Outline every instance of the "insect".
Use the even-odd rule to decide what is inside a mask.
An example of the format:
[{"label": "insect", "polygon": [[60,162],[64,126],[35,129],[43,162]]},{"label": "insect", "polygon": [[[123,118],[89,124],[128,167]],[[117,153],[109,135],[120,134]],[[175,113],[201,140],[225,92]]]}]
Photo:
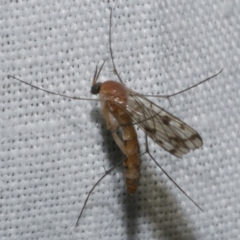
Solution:
[{"label": "insect", "polygon": [[[125,170],[126,187],[129,194],[134,194],[137,190],[139,184],[140,172],[140,149],[136,131],[134,125],[136,125],[144,131],[146,140],[146,151],[149,155],[175,185],[199,208],[201,209],[178,185],[155,160],[148,150],[147,136],[149,137],[161,147],[171,154],[179,158],[186,154],[191,150],[199,148],[203,145],[202,139],[198,133],[191,127],[181,120],[157,105],[144,96],[126,87],[116,69],[113,54],[111,43],[112,9],[110,15],[109,40],[109,46],[112,64],[116,75],[120,81],[109,80],[102,83],[98,81],[102,69],[107,59],[102,64],[99,70],[96,68],[92,82],[91,93],[100,96],[102,114],[106,122],[107,128],[110,130],[115,141],[125,156],[123,163]],[[35,86],[17,78],[9,75],[10,77],[39,90],[67,98],[78,100],[91,100],[87,98],[74,97],[52,92]],[[169,98],[186,91],[215,77],[223,71],[221,70],[216,74],[188,88],[173,94],[163,97]],[[89,192],[76,224],[77,225],[91,193],[97,185],[114,167],[102,176]],[[119,128],[122,134],[117,133]]]}]

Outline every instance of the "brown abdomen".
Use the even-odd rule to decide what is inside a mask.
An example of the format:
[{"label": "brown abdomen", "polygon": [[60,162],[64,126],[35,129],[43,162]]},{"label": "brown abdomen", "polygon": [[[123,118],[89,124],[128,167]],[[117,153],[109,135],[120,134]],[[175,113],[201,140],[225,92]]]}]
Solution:
[{"label": "brown abdomen", "polygon": [[124,147],[124,154],[127,156],[124,162],[126,183],[127,191],[132,194],[136,192],[139,183],[140,173],[140,164],[139,149],[139,145],[136,132],[134,126],[133,126],[131,117],[127,114],[125,109],[127,104],[128,96],[125,86],[120,83],[113,81],[107,81],[101,84],[100,95],[102,102],[102,112],[106,119],[109,130],[115,131],[114,126],[112,123],[108,113],[109,111],[115,117],[119,124],[122,130],[122,136]]},{"label": "brown abdomen", "polygon": [[127,191],[133,195],[136,191],[139,184],[140,172],[140,164],[139,149],[139,145],[136,132],[135,129],[133,125],[128,125],[130,126],[123,126],[122,129],[123,138],[125,147],[128,155],[126,157],[125,162],[124,160],[125,175]]}]

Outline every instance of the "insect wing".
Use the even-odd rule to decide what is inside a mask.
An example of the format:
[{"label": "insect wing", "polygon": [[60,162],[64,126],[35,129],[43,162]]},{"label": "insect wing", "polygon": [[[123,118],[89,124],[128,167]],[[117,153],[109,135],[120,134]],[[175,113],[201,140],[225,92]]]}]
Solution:
[{"label": "insect wing", "polygon": [[125,111],[132,117],[133,123],[138,125],[149,137],[164,149],[175,156],[180,158],[191,150],[201,147],[203,143],[201,138],[199,134],[193,129],[181,120],[155,104],[151,101],[143,96],[129,89],[128,103]]}]

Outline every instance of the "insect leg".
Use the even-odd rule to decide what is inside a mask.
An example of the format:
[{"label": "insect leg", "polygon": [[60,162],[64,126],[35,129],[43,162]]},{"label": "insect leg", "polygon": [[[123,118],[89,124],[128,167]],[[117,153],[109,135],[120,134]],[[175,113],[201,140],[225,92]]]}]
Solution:
[{"label": "insect leg", "polygon": [[109,31],[109,46],[111,59],[113,67],[113,70],[114,72],[117,76],[119,80],[122,84],[124,84],[123,81],[120,76],[116,68],[113,55],[112,45],[112,41],[111,36],[112,38],[112,30],[111,32],[112,28],[112,8],[110,8],[110,16]]},{"label": "insect leg", "polygon": [[105,119],[107,124],[107,128],[111,131],[113,137],[116,143],[123,153],[123,154],[127,156],[128,155],[126,149],[122,140],[118,135],[116,131],[120,126],[118,122],[114,116],[109,112],[106,106],[106,103],[103,103],[102,108],[102,113]]},{"label": "insect leg", "polygon": [[123,142],[121,138],[120,138],[116,132],[117,131],[112,131],[112,135],[114,139],[114,140],[125,156],[129,155],[128,154],[126,150],[126,147],[125,147]]},{"label": "insect leg", "polygon": [[189,87],[184,89],[172,94],[168,95],[143,95],[146,97],[154,97],[167,98],[169,101],[169,98],[180,94],[189,90],[198,86],[199,85],[200,85],[212,79],[213,78],[214,78],[220,74],[223,70],[223,67],[220,71],[213,75],[193,85]]},{"label": "insect leg", "polygon": [[203,212],[203,210],[189,195],[174,181],[171,177],[161,166],[155,159],[151,154],[149,150],[147,135],[145,133],[145,144],[146,148],[144,153],[142,154],[143,156],[146,152],[155,163],[162,171],[175,186],[190,200],[193,204]]},{"label": "insect leg", "polygon": [[45,92],[49,94],[56,95],[62,97],[71,99],[76,100],[86,100],[95,101],[99,101],[98,99],[84,98],[80,97],[70,96],[67,95],[54,92],[41,88],[31,84],[16,77],[11,75],[6,76],[9,78],[12,78],[18,81],[31,87],[41,91]]},{"label": "insect leg", "polygon": [[112,171],[118,166],[123,163],[124,159],[123,161],[121,161],[116,165],[111,168],[105,172],[105,173],[93,186],[89,192],[86,198],[83,206],[79,215],[76,223],[75,226],[76,228],[79,224],[79,221],[85,208],[86,208],[87,203],[91,194],[97,185]]}]

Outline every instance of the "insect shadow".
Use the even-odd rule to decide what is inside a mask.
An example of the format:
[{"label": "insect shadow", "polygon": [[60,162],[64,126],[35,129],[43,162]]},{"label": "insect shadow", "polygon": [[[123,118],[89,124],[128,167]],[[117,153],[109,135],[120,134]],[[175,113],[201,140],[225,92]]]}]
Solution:
[{"label": "insect shadow", "polygon": [[[138,233],[143,231],[141,231],[142,226],[146,226],[149,221],[153,230],[152,235],[149,239],[161,239],[165,237],[164,239],[173,239],[184,240],[189,239],[194,240],[195,238],[193,231],[181,206],[177,202],[175,197],[172,192],[168,190],[162,182],[162,178],[160,176],[156,185],[156,178],[153,177],[155,172],[147,169],[143,170],[141,175],[142,179],[147,178],[148,186],[144,186],[142,183],[140,188],[136,194],[132,196],[123,192],[122,203],[124,215],[124,223],[127,233],[127,239],[130,240],[139,239]],[[150,184],[151,191],[147,190],[148,189]],[[139,219],[141,219],[141,224],[139,224]],[[147,160],[145,157],[143,160]]]}]

